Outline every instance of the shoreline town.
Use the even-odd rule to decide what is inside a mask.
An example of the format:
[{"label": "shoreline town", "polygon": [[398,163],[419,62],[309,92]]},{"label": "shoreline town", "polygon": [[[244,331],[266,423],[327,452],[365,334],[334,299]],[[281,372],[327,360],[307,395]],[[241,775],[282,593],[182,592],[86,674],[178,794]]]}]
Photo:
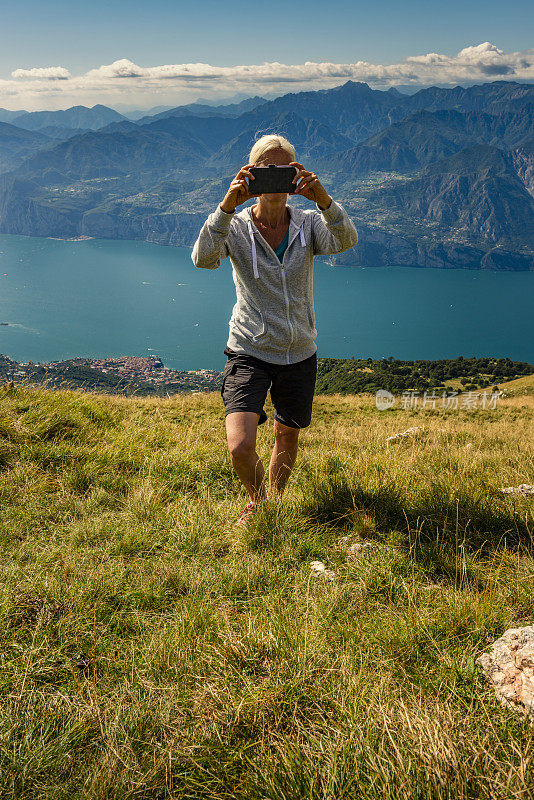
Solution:
[{"label": "shoreline town", "polygon": [[221,372],[207,369],[181,371],[169,369],[158,356],[141,357],[137,356],[126,356],[115,358],[88,358],[80,357],[54,362],[18,362],[0,354],[0,384],[39,383],[55,388],[77,387],[130,394],[159,394],[198,391],[217,391],[221,384]]}]

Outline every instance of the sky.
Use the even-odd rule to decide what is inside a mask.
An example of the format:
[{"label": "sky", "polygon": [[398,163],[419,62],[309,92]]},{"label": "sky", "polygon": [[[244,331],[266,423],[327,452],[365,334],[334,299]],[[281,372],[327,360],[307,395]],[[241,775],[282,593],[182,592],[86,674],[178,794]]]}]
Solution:
[{"label": "sky", "polygon": [[355,0],[296,0],[291,3],[274,0],[255,5],[248,0],[173,0],[77,0],[20,0],[16,4],[0,0],[0,108],[33,110],[65,108],[77,104],[91,105],[101,103],[115,107],[144,108],[190,102],[202,97],[221,99],[235,94],[264,96],[308,89],[328,88],[350,79],[366,81],[373,87],[469,84],[491,80],[534,81],[534,2],[522,0],[440,0],[376,0],[372,3]]}]

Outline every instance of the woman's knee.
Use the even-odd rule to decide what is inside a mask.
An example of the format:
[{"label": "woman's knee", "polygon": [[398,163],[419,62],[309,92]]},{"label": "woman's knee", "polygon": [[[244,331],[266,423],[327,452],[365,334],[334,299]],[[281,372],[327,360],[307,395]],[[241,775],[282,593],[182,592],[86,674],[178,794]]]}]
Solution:
[{"label": "woman's knee", "polygon": [[246,461],[255,453],[258,422],[259,414],[250,412],[231,412],[225,418],[228,448],[230,455],[233,459]]},{"label": "woman's knee", "polygon": [[300,429],[286,426],[276,421],[274,431],[276,443],[280,446],[287,448],[292,448],[298,446],[298,441]]},{"label": "woman's knee", "polygon": [[228,440],[228,448],[231,458],[238,461],[247,461],[255,454],[255,439],[247,437],[240,437],[238,438],[232,438]]}]

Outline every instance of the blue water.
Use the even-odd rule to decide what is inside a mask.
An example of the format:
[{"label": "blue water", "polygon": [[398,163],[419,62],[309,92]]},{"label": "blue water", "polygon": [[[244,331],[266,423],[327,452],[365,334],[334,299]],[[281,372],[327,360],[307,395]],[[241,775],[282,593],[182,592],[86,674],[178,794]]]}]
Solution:
[{"label": "blue water", "polygon": [[[0,234],[0,322],[8,322],[10,326],[0,326],[0,352],[20,361],[52,361],[80,356],[159,355],[171,369],[222,369],[230,315],[235,301],[235,291],[228,259],[215,272],[194,268],[189,249],[165,247],[134,241],[93,240],[70,242]],[[314,287],[319,357],[392,357],[408,359],[432,359],[491,355],[534,362],[534,274],[390,267],[384,268],[334,268],[315,260]]]}]

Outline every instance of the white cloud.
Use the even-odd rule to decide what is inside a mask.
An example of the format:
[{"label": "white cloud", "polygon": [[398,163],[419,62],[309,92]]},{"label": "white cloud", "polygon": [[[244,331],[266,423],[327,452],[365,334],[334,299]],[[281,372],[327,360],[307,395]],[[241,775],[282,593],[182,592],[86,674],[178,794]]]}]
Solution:
[{"label": "white cloud", "polygon": [[33,68],[29,69],[16,69],[11,74],[12,78],[17,79],[30,79],[65,80],[71,77],[70,72],[64,68],[59,66],[57,67]]},{"label": "white cloud", "polygon": [[186,102],[200,95],[221,96],[237,92],[258,93],[281,93],[292,90],[329,88],[347,80],[364,81],[377,88],[406,84],[430,85],[481,82],[502,78],[526,81],[534,81],[534,49],[507,53],[487,41],[478,45],[466,47],[453,56],[434,53],[411,56],[396,64],[384,65],[358,61],[352,63],[308,62],[292,65],[277,62],[221,67],[203,63],[171,64],[148,67],[139,66],[126,57],[73,77],[64,67],[51,67],[13,70],[12,80],[0,80],[0,106],[4,97],[8,99],[7,106],[16,107],[64,107],[70,103],[91,102],[155,104]]},{"label": "white cloud", "polygon": [[143,68],[137,66],[131,61],[127,59],[120,59],[109,65],[105,65],[95,69],[91,70],[84,75],[85,79],[89,81],[97,81],[105,79],[141,77],[144,71]]}]

